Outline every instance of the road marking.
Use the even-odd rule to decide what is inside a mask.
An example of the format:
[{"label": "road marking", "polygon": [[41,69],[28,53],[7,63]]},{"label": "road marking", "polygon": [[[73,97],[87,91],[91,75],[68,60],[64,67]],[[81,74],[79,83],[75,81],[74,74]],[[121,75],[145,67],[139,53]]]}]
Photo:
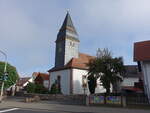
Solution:
[{"label": "road marking", "polygon": [[13,109],[1,110],[0,113],[2,113],[12,111],[20,109],[18,108],[11,108]]}]

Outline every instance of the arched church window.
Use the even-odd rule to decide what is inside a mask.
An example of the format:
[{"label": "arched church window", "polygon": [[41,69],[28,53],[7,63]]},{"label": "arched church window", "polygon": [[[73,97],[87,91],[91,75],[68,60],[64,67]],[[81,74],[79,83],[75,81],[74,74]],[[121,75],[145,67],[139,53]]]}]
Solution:
[{"label": "arched church window", "polygon": [[58,88],[61,92],[61,76],[59,74],[57,77]]}]

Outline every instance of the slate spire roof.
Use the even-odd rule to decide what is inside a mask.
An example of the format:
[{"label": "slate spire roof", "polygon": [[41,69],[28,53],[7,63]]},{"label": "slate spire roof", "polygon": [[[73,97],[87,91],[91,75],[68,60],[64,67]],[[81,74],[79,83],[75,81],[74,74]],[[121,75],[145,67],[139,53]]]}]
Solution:
[{"label": "slate spire roof", "polygon": [[70,27],[74,29],[75,31],[75,27],[74,26],[70,15],[68,11],[65,18],[65,19],[62,25],[61,29],[67,29],[65,28]]},{"label": "slate spire roof", "polygon": [[57,40],[55,41],[58,41],[64,39],[64,37],[69,36],[67,37],[72,37],[70,38],[77,40],[75,41],[79,41],[78,36],[78,35],[74,26],[70,15],[68,11],[67,12],[67,13],[63,23],[61,27],[57,36]]}]

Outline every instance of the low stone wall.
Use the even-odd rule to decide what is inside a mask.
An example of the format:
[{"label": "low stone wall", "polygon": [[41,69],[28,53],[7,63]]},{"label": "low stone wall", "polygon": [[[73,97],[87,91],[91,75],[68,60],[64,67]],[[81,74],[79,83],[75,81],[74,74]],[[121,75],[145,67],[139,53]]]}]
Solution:
[{"label": "low stone wall", "polygon": [[130,96],[128,95],[115,95],[117,96],[113,95],[108,95],[110,96],[102,95],[88,95],[90,96],[82,95],[68,95],[52,94],[31,94],[27,93],[29,94],[24,94],[25,98],[25,102],[33,102],[41,100],[44,100],[55,101],[66,104],[84,105],[107,105],[120,106],[124,107],[132,105],[135,105],[139,104],[137,105],[145,104],[145,103],[150,105],[146,100],[145,102],[145,98],[147,100],[145,97],[143,102],[143,97],[142,99],[141,95],[137,97],[137,96],[132,97],[130,94]]},{"label": "low stone wall", "polygon": [[39,96],[35,96],[33,97],[27,97],[25,98],[25,102],[28,102],[26,103],[31,102],[36,102],[40,101],[40,97]]},{"label": "low stone wall", "polygon": [[25,94],[23,95],[27,98],[32,98],[36,96],[37,96],[41,99],[39,100],[46,100],[55,101],[62,102],[70,104],[72,104],[85,105],[86,103],[86,96],[84,95],[67,95],[53,94],[31,94],[27,93],[29,94]]},{"label": "low stone wall", "polygon": [[7,95],[5,95],[3,96],[2,97],[3,100],[7,99]]}]

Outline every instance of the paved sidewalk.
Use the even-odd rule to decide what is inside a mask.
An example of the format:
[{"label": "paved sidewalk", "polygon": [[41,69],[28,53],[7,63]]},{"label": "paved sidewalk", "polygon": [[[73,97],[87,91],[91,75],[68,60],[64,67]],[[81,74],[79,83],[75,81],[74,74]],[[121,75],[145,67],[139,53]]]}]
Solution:
[{"label": "paved sidewalk", "polygon": [[150,113],[150,110],[143,110],[135,109],[119,108],[103,107],[95,107],[87,106],[89,107],[85,106],[71,105],[60,104],[56,102],[46,101],[35,102],[31,103],[27,103],[23,102],[23,99],[18,99],[14,98],[16,99],[10,99],[3,101],[5,102],[0,103],[0,109],[5,108],[10,108],[14,107],[26,109],[34,109],[45,110],[59,112],[77,113],[79,112],[82,113]]}]

